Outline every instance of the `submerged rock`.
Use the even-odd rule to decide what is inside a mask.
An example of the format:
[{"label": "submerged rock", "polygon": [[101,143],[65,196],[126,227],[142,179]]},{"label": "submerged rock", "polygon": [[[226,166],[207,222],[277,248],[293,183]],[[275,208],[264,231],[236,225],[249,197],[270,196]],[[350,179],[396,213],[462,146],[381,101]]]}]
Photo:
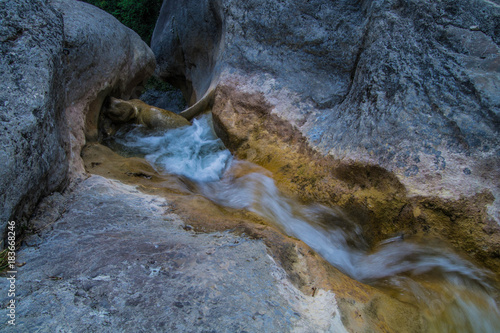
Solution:
[{"label": "submerged rock", "polygon": [[401,231],[428,237],[435,236],[447,239],[496,271],[500,268],[500,157],[500,99],[499,33],[496,25],[500,17],[500,6],[491,1],[481,0],[440,1],[432,4],[420,1],[293,1],[189,1],[181,3],[165,0],[152,40],[152,48],[158,59],[158,76],[181,87],[191,104],[214,92],[213,111],[217,130],[226,145],[240,157],[257,163],[273,171],[282,188],[300,195],[303,199],[341,205],[366,222],[366,230],[374,242]]}]

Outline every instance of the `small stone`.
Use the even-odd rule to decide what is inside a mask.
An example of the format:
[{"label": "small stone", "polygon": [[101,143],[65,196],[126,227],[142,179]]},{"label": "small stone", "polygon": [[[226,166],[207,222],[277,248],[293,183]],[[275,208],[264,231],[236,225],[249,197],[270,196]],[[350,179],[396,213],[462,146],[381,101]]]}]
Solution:
[{"label": "small stone", "polygon": [[481,28],[477,25],[473,25],[468,28],[472,31],[479,31],[480,29]]}]

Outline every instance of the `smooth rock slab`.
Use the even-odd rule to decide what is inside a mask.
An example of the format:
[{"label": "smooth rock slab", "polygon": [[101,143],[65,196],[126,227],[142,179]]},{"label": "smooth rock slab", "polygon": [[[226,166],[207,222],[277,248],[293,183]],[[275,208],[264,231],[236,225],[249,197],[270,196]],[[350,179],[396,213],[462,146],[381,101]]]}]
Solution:
[{"label": "smooth rock slab", "polygon": [[[199,234],[183,229],[183,223],[176,214],[169,213],[168,203],[162,198],[140,193],[133,187],[97,176],[93,176],[78,185],[64,200],[57,196],[62,217],[54,222],[55,214],[41,212],[33,223],[39,228],[45,227],[40,236],[32,236],[18,253],[18,262],[27,262],[19,271],[16,283],[16,327],[6,326],[6,320],[2,322],[2,332],[65,332],[121,332],[290,332],[344,331],[333,293],[321,291],[314,297],[305,296],[289,283],[283,270],[274,263],[262,241],[249,239],[226,232]],[[0,281],[0,303],[7,304],[8,281],[4,277]],[[0,317],[6,319],[6,308],[1,308]]]}]

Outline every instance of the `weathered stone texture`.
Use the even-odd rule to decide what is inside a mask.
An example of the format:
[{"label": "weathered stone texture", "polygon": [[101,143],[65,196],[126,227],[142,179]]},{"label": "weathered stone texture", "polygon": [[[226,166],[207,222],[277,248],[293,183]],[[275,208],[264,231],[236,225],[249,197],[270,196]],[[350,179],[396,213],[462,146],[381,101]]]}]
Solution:
[{"label": "weathered stone texture", "polygon": [[132,31],[119,23],[115,18],[91,5],[75,0],[33,1],[18,0],[12,1],[1,0],[0,5],[0,74],[2,87],[0,94],[1,147],[0,152],[0,230],[4,230],[8,219],[16,219],[21,224],[28,219],[35,205],[41,197],[65,186],[69,178],[77,177],[84,172],[80,151],[86,140],[97,139],[97,124],[99,111],[106,96],[111,95],[122,98],[129,98],[135,87],[153,72],[155,64],[154,55],[145,43]]},{"label": "weathered stone texture", "polygon": [[219,48],[222,37],[222,21],[220,5],[218,1],[206,0],[195,1],[190,0],[186,1],[164,1],[152,39],[152,44],[159,67],[157,71],[160,77],[180,88],[189,104],[193,104],[200,100],[210,87],[215,77],[215,67],[218,63]]},{"label": "weathered stone texture", "polygon": [[[361,212],[386,235],[399,229],[418,229],[423,233],[448,237],[462,227],[473,228],[474,245],[458,247],[493,258],[498,257],[498,245],[500,214],[500,47],[500,6],[498,2],[483,0],[445,0],[439,1],[405,0],[371,1],[277,1],[257,0],[241,2],[229,0],[186,1],[181,8],[173,1],[165,0],[152,41],[152,48],[158,58],[158,75],[183,88],[192,103],[211,90],[215,90],[213,111],[220,135],[237,155],[270,168],[283,186],[309,200],[322,200]],[[394,193],[376,184],[392,183],[398,190]],[[379,178],[381,169],[397,178]],[[459,201],[466,204],[465,213],[457,209]],[[168,47],[174,47],[176,56],[165,51]],[[200,44],[201,35],[210,42]],[[449,224],[444,233],[440,223]],[[254,106],[254,100],[260,100],[260,106]],[[305,145],[315,151],[316,155],[308,151]]]},{"label": "weathered stone texture", "polygon": [[[199,233],[184,230],[185,224],[178,215],[171,213],[172,207],[161,197],[143,194],[133,187],[98,176],[92,176],[78,185],[71,194],[47,200],[54,202],[54,209],[42,210],[35,220],[42,238],[34,236],[26,241],[27,245],[18,254],[19,262],[26,262],[17,277],[16,327],[1,323],[3,332],[36,331],[50,332],[59,330],[78,332],[212,332],[262,331],[267,332],[345,332],[334,294],[320,289],[314,297],[302,293],[289,282],[285,273],[271,258],[263,242],[225,232]],[[0,283],[1,300],[7,302],[9,283]],[[53,219],[62,205],[65,213]],[[0,314],[5,318],[9,309],[2,307]]]},{"label": "weathered stone texture", "polygon": [[0,5],[0,73],[2,89],[0,89],[0,228],[2,233],[9,219],[28,218],[40,197],[57,189],[64,184],[68,167],[67,144],[63,141],[67,134],[63,110],[64,99],[62,86],[63,76],[62,70],[63,56],[63,18],[44,1],[7,1],[1,0]]},{"label": "weathered stone texture", "polygon": [[51,0],[51,4],[63,15],[65,40],[64,45],[67,55],[65,59],[65,72],[66,112],[70,129],[71,151],[70,173],[74,175],[84,172],[83,164],[79,155],[82,148],[86,141],[94,141],[98,139],[98,122],[100,109],[106,97],[110,95],[118,98],[127,99],[133,94],[136,86],[153,73],[155,65],[155,59],[152,52],[136,33],[123,25],[111,15],[87,3],[71,0]]},{"label": "weathered stone texture", "polygon": [[[274,108],[273,112],[296,126],[307,138],[311,145],[324,154],[330,154],[339,159],[377,164],[395,172],[413,193],[457,197],[461,194],[475,193],[483,188],[497,191],[491,183],[498,169],[499,139],[500,76],[499,31],[500,7],[491,1],[439,1],[432,4],[424,1],[292,1],[278,2],[261,0],[243,2],[220,1],[189,1],[180,11],[173,1],[166,1],[154,35],[152,47],[159,59],[159,75],[172,80],[184,75],[188,91],[193,90],[198,100],[210,85],[204,81],[214,78],[215,83],[232,81],[239,90],[264,94]],[[493,163],[498,167],[485,170],[484,163]],[[200,43],[196,36],[204,36],[210,43]],[[173,57],[171,52],[176,52],[183,56]],[[165,52],[167,46],[175,51]]]}]

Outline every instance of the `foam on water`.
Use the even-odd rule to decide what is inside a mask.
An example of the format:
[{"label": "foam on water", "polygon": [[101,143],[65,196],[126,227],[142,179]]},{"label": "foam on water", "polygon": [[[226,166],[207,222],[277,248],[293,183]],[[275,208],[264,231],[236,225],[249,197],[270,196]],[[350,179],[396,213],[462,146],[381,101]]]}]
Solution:
[{"label": "foam on water", "polygon": [[146,160],[160,173],[168,173],[182,175],[197,181],[214,181],[219,179],[231,161],[232,157],[221,141],[215,134],[211,126],[211,115],[204,115],[198,119],[194,119],[192,125],[157,133],[149,133],[139,126],[127,132],[123,131],[118,132],[115,138],[116,143],[128,147],[128,150],[145,156]]}]

